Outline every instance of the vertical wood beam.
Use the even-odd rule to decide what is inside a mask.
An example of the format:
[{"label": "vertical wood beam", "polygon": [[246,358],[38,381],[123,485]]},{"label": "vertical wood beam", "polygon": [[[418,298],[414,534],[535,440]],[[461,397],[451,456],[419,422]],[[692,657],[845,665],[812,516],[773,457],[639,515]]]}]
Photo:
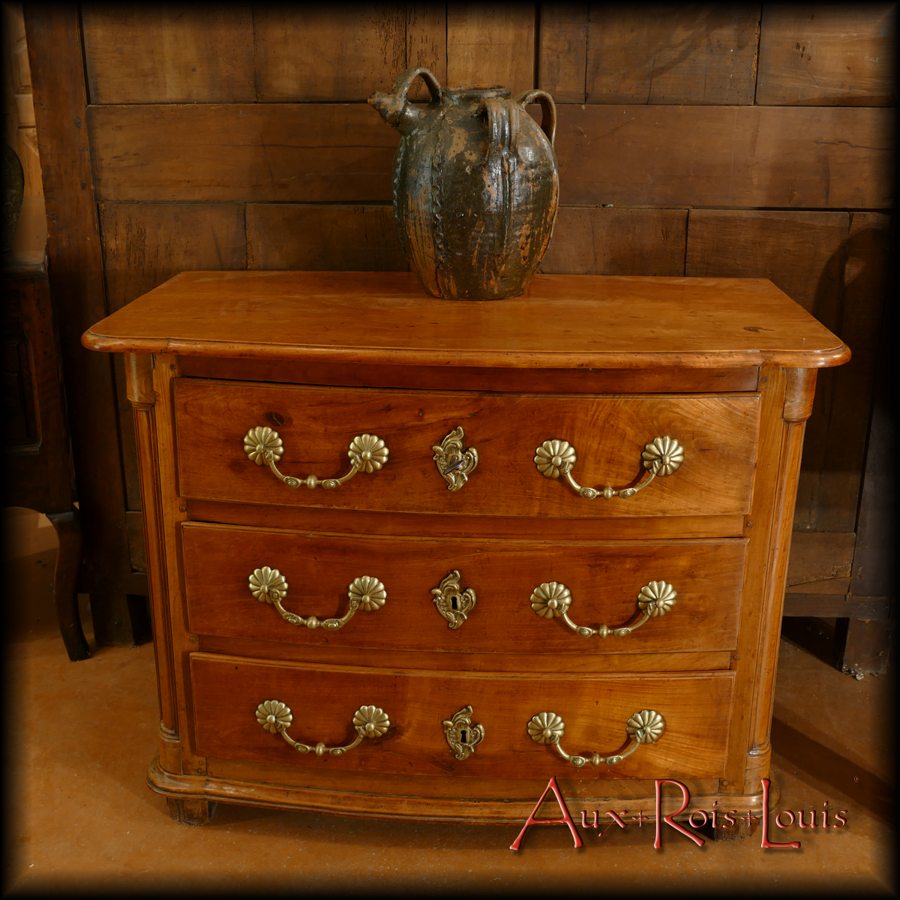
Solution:
[{"label": "vertical wood beam", "polygon": [[97,214],[93,192],[90,149],[86,121],[87,97],[79,10],[76,4],[24,4],[24,11],[48,229],[49,281],[60,334],[61,363],[66,389],[79,503],[84,534],[84,586],[90,595],[97,644],[133,643],[133,634],[125,590],[125,580],[130,573],[125,526],[125,511],[112,361],[83,349],[79,340],[84,330],[106,314],[105,291]]}]

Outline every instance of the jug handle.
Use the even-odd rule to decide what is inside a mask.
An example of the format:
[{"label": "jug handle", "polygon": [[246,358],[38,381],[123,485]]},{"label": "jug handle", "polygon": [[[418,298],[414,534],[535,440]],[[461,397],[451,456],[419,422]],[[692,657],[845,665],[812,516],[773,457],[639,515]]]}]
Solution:
[{"label": "jug handle", "polygon": [[412,83],[417,77],[421,77],[428,89],[433,101],[440,103],[442,95],[442,87],[432,72],[426,68],[411,68],[399,76],[393,87],[393,93],[398,99],[402,99],[404,106],[408,103],[407,95]]},{"label": "jug handle", "polygon": [[516,102],[524,108],[533,103],[538,103],[542,110],[541,128],[549,139],[551,148],[554,144],[557,121],[556,105],[551,95],[540,89],[525,92]]}]

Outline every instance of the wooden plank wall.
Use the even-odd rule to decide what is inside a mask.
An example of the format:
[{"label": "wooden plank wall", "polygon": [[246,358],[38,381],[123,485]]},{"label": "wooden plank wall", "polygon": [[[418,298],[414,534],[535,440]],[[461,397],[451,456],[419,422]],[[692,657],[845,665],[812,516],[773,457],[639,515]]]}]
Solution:
[{"label": "wooden plank wall", "polygon": [[[870,409],[876,342],[884,306],[896,94],[894,78],[897,4],[672,4],[510,3],[452,4],[82,5],[77,22],[83,36],[87,134],[107,307],[116,308],[180,270],[204,268],[405,269],[391,217],[391,165],[398,137],[365,102],[374,90],[387,90],[402,69],[425,65],[445,87],[501,84],[517,94],[539,86],[558,102],[561,211],[544,272],[768,276],[845,339],[855,352],[851,365],[825,376],[809,432],[796,520],[798,536],[791,580],[807,589],[842,592],[848,580]],[[140,509],[132,438],[122,424],[124,488],[128,511]]]}]

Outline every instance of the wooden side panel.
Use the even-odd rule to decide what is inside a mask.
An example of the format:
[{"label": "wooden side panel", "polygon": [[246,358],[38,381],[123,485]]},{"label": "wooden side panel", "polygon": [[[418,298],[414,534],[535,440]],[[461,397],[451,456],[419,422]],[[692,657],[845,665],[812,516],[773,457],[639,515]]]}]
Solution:
[{"label": "wooden side panel", "polygon": [[249,7],[237,5],[226,6],[158,4],[125,5],[87,4],[82,13],[88,86],[92,103],[125,103],[215,101],[228,102],[255,100],[252,12]]},{"label": "wooden side panel", "polygon": [[448,4],[447,19],[447,86],[453,88],[502,86],[511,90],[514,97],[535,86],[535,30],[536,12],[534,3],[513,2],[502,4],[490,5],[455,1]]},{"label": "wooden side panel", "polygon": [[246,207],[248,268],[271,269],[327,270],[408,270],[408,264],[401,247],[392,205],[306,204],[250,204]]},{"label": "wooden side panel", "polygon": [[893,146],[893,114],[880,109],[731,106],[637,106],[561,104],[556,145],[560,168],[561,203],[699,207],[706,206],[814,208],[887,208],[892,202],[889,177]]},{"label": "wooden side panel", "polygon": [[588,56],[586,68],[586,98],[588,103],[689,104],[751,104],[754,100],[757,43],[760,9],[758,4],[698,4],[623,7],[612,4],[590,4],[588,32]]},{"label": "wooden side panel", "polygon": [[765,4],[760,39],[757,102],[761,104],[887,106],[896,103],[896,52],[897,4],[880,2],[845,4]]},{"label": "wooden side panel", "polygon": [[821,373],[813,413],[807,424],[795,524],[798,529],[843,532],[854,531],[874,375],[874,350],[884,298],[888,238],[886,216],[856,214],[854,227],[849,214],[841,212],[780,212],[721,210],[695,210],[690,213],[686,275],[767,276],[848,343],[854,355],[847,367]]},{"label": "wooden side panel", "polygon": [[592,207],[561,207],[550,246],[541,266],[541,271],[548,273],[648,275],[683,275],[688,211],[675,209],[639,209]]}]

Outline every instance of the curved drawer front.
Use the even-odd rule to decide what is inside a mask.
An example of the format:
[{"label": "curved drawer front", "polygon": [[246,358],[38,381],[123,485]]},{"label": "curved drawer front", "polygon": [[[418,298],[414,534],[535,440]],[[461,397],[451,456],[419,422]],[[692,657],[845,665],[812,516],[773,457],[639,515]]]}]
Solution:
[{"label": "curved drawer front", "polygon": [[582,660],[592,654],[662,651],[730,650],[735,648],[746,545],[744,539],[629,542],[482,541],[437,537],[425,539],[307,533],[190,523],[181,526],[189,626],[197,634],[290,643],[298,647],[331,645],[368,649],[375,660],[381,651],[410,650],[559,654],[561,668],[571,667],[574,653]]},{"label": "curved drawer front", "polygon": [[742,514],[748,511],[756,456],[759,402],[756,394],[732,395],[565,397],[338,389],[178,379],[175,394],[180,491],[184,497],[258,504],[471,515],[578,517]]},{"label": "curved drawer front", "polygon": [[269,664],[263,661],[194,653],[190,663],[196,752],[208,757],[293,765],[314,779],[316,772],[341,770],[388,774],[541,778],[577,770],[580,778],[662,778],[722,776],[724,769],[733,680],[731,673],[603,676],[564,675],[544,680],[524,673],[506,676],[434,672],[402,673],[384,669]]}]

